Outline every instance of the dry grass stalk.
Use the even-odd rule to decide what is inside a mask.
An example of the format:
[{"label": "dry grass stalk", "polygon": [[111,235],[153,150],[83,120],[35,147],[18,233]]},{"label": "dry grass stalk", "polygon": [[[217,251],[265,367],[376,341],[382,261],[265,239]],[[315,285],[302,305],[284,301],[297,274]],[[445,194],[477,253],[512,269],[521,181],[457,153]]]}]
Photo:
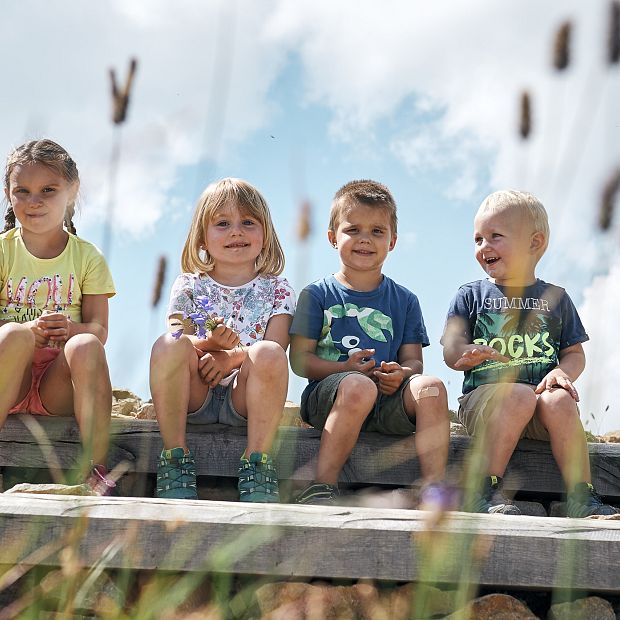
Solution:
[{"label": "dry grass stalk", "polygon": [[611,64],[617,64],[620,60],[620,1],[614,0],[610,6],[610,16],[608,36],[608,62]]},{"label": "dry grass stalk", "polygon": [[308,238],[311,233],[311,204],[307,201],[303,201],[301,205],[299,219],[297,225],[297,237],[299,241],[304,241]]},{"label": "dry grass stalk", "polygon": [[153,291],[151,304],[153,309],[157,306],[161,298],[162,291],[165,278],[166,269],[167,263],[166,257],[163,255],[159,256],[157,272],[154,286]]},{"label": "dry grass stalk", "polygon": [[559,71],[565,70],[570,65],[570,48],[572,29],[572,23],[569,21],[564,21],[556,32],[553,50],[553,64],[555,69]]},{"label": "dry grass stalk", "polygon": [[601,204],[599,214],[599,226],[603,231],[608,230],[612,222],[615,200],[620,190],[620,168],[613,173],[603,190]]},{"label": "dry grass stalk", "polygon": [[527,91],[523,91],[521,95],[520,106],[520,122],[519,129],[521,137],[525,140],[527,140],[531,132],[531,105],[530,96]]},{"label": "dry grass stalk", "polygon": [[132,84],[134,79],[137,67],[137,60],[134,58],[130,60],[129,71],[123,88],[119,89],[116,79],[116,75],[114,69],[110,69],[109,73],[110,75],[112,96],[113,110],[112,120],[114,124],[122,124],[126,119]]}]

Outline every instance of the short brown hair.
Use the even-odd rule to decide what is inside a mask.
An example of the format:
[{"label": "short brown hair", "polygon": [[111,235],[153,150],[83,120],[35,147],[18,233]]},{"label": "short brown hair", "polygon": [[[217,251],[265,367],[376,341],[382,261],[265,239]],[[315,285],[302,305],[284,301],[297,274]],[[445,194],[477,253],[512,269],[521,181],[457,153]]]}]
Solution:
[{"label": "short brown hair", "polygon": [[329,230],[336,231],[343,216],[348,210],[359,204],[385,209],[389,215],[392,234],[397,234],[397,208],[393,197],[386,185],[370,180],[354,180],[347,183],[337,191],[332,202],[329,224]]},{"label": "short brown hair", "polygon": [[206,273],[214,269],[215,262],[207,250],[203,250],[207,229],[214,215],[217,211],[230,205],[258,220],[263,229],[264,247],[256,260],[256,270],[258,274],[278,275],[282,273],[285,263],[284,254],[274,227],[268,206],[264,198],[256,188],[246,181],[234,178],[225,178],[210,185],[204,190],[197,203],[188,235],[182,253],[181,264],[183,272]]}]

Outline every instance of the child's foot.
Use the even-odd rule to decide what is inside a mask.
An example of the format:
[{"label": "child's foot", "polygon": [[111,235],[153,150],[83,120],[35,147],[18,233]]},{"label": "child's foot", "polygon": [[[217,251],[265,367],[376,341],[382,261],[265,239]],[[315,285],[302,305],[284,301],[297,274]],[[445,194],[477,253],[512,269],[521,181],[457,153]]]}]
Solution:
[{"label": "child's foot", "polygon": [[279,491],[277,473],[271,457],[267,454],[263,453],[254,452],[247,458],[242,457],[238,472],[239,480],[238,485],[240,501],[250,502],[279,503]]},{"label": "child's foot", "polygon": [[520,515],[521,511],[504,496],[500,489],[502,478],[497,476],[488,476],[484,478],[481,490],[475,493],[473,500],[465,507],[466,512],[495,514]]},{"label": "child's foot", "polygon": [[168,450],[163,450],[159,458],[157,469],[157,478],[156,497],[167,499],[197,499],[195,461],[191,450],[185,452],[182,446]]},{"label": "child's foot", "polygon": [[592,484],[584,482],[576,484],[573,492],[568,494],[567,503],[567,517],[578,518],[596,515],[610,515],[617,514],[618,510],[612,506],[603,503],[600,497],[596,492]]},{"label": "child's foot", "polygon": [[334,505],[340,496],[339,490],[337,486],[325,483],[313,483],[306,488],[295,498],[294,503],[301,504],[326,505]]},{"label": "child's foot", "polygon": [[116,482],[107,476],[108,472],[107,468],[102,465],[97,465],[93,464],[89,475],[85,482],[92,490],[95,495],[103,496],[107,496],[111,495],[116,486]]},{"label": "child's foot", "polygon": [[418,510],[427,510],[435,512],[442,512],[458,510],[460,505],[460,493],[459,489],[444,482],[435,482],[424,485],[420,491],[418,505]]}]

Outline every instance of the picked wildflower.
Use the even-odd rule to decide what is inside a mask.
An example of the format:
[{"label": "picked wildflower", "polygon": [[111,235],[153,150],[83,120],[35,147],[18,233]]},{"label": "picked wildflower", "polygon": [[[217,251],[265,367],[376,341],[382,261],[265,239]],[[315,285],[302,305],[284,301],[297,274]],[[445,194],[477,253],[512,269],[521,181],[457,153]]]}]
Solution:
[{"label": "picked wildflower", "polygon": [[175,319],[170,322],[170,330],[173,337],[178,340],[184,332],[184,328],[193,326],[198,337],[203,339],[207,337],[207,334],[215,329],[219,323],[216,320],[215,310],[207,296],[197,296],[195,302],[197,310],[191,313],[184,313],[183,319]]}]

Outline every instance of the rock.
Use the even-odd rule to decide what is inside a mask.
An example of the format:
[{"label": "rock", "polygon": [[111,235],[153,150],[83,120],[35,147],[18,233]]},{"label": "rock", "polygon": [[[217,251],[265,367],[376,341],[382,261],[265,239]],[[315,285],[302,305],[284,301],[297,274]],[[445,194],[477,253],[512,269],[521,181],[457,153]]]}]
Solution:
[{"label": "rock", "polygon": [[620,430],[616,430],[614,431],[610,431],[606,433],[601,436],[602,441],[612,443],[620,443]]},{"label": "rock", "polygon": [[566,517],[566,502],[552,501],[549,507],[549,517]]},{"label": "rock", "polygon": [[504,594],[490,594],[471,601],[463,608],[445,618],[445,620],[536,620],[537,618],[526,605],[515,598]]},{"label": "rock", "polygon": [[300,405],[297,404],[291,401],[286,401],[284,407],[280,422],[280,426],[290,427],[289,426],[306,428],[310,428],[312,427],[302,420],[300,414]]},{"label": "rock", "polygon": [[548,620],[616,620],[616,616],[612,606],[608,601],[599,597],[593,596],[574,601],[552,605],[547,616]]},{"label": "rock", "polygon": [[149,402],[140,405],[135,416],[138,419],[142,419],[155,420],[156,418],[155,409],[153,404]]},{"label": "rock", "polygon": [[112,407],[112,416],[115,417],[121,416],[128,417],[135,417],[135,415],[139,405],[139,401],[132,399],[129,398],[125,399],[113,400]]},{"label": "rock", "polygon": [[382,617],[377,612],[377,607],[380,603],[376,587],[370,584],[358,584],[351,587],[296,583],[279,583],[265,584],[254,593],[261,612],[261,618],[272,620],[304,620],[308,618],[318,618],[328,620],[369,619]]},{"label": "rock", "polygon": [[127,389],[119,388],[112,388],[112,394],[114,399],[119,400],[130,399],[136,401],[141,401],[140,397],[131,391]]},{"label": "rock", "polygon": [[450,425],[450,434],[456,436],[468,436],[467,430],[465,428],[461,423],[457,422],[451,422]]},{"label": "rock", "polygon": [[5,491],[6,494],[19,493],[49,494],[62,495],[91,496],[95,494],[90,486],[86,484],[73,485],[51,484],[42,484],[20,483]]}]

